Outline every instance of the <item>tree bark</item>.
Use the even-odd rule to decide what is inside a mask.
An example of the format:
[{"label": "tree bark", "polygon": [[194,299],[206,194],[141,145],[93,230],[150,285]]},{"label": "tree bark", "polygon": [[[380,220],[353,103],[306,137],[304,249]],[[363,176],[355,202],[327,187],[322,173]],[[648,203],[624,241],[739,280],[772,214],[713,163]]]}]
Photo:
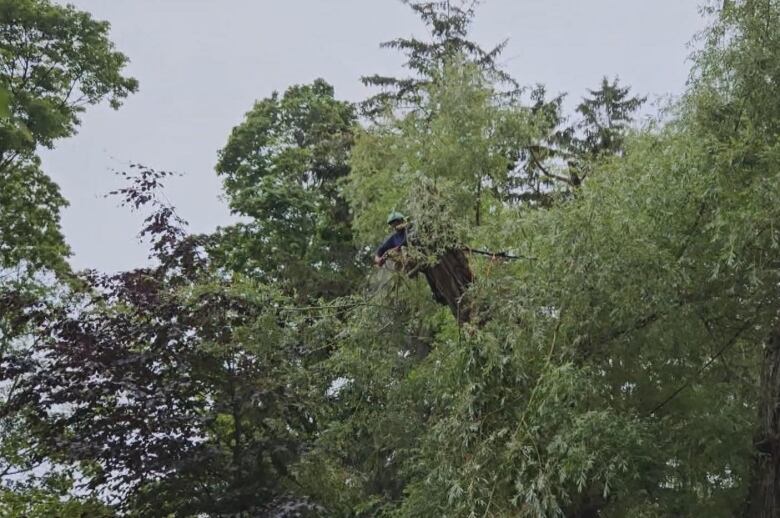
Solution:
[{"label": "tree bark", "polygon": [[760,384],[758,416],[758,428],[754,442],[755,447],[752,473],[745,516],[752,518],[780,518],[780,326],[777,326],[765,344]]},{"label": "tree bark", "polygon": [[473,275],[470,269],[466,255],[461,249],[450,249],[441,256],[435,265],[422,269],[437,302],[448,305],[459,324],[467,322],[471,319],[472,313],[471,303],[467,296],[467,291],[473,280]]},{"label": "tree bark", "polygon": [[439,257],[437,263],[431,266],[423,266],[411,260],[402,252],[393,254],[386,263],[390,269],[403,272],[413,278],[419,273],[423,273],[432,292],[433,298],[437,303],[448,306],[460,325],[472,319],[472,304],[467,295],[467,291],[474,279],[467,256],[461,248],[451,248]]},{"label": "tree bark", "polygon": [[563,515],[567,518],[599,518],[602,514],[602,510],[606,508],[609,503],[609,498],[604,498],[601,488],[592,488],[578,495],[570,507],[564,510]]}]

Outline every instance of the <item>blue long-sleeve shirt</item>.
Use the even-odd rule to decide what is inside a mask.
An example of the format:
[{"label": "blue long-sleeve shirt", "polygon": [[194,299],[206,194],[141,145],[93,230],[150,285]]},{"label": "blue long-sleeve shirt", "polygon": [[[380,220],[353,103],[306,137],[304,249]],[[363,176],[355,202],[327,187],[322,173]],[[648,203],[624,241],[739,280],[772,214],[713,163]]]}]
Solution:
[{"label": "blue long-sleeve shirt", "polygon": [[376,255],[381,258],[390,250],[396,248],[403,246],[407,244],[407,229],[404,228],[395,232],[387,238],[377,250]]}]

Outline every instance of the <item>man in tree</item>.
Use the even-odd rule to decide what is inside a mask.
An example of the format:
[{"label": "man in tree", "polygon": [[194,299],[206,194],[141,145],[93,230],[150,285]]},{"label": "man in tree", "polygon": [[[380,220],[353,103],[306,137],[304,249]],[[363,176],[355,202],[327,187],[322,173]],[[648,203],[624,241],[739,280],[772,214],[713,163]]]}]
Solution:
[{"label": "man in tree", "polygon": [[[466,307],[461,307],[465,291],[473,280],[473,275],[469,267],[468,262],[462,250],[458,248],[452,248],[441,254],[435,264],[420,264],[411,267],[406,261],[403,270],[408,273],[410,277],[416,276],[418,271],[423,274],[431,290],[433,298],[437,303],[450,307],[454,316],[461,322],[469,321],[471,311]],[[375,253],[374,260],[375,265],[382,266],[386,262],[388,254],[397,253],[400,249],[408,244],[410,224],[404,214],[394,210],[387,216],[387,223],[395,230],[380,246]]]},{"label": "man in tree", "polygon": [[374,258],[374,262],[377,266],[381,266],[385,263],[387,253],[393,250],[396,250],[407,244],[407,232],[409,225],[405,216],[401,212],[393,211],[388,216],[387,223],[395,232],[387,238],[377,250]]}]

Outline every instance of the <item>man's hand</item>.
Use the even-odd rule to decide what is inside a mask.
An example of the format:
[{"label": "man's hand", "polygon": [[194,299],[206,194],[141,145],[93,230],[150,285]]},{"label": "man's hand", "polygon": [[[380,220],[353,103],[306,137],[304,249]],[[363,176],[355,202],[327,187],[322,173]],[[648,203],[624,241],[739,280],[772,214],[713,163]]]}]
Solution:
[{"label": "man's hand", "polygon": [[377,266],[381,266],[384,264],[385,260],[384,258],[377,255],[375,255],[374,258],[374,264]]}]

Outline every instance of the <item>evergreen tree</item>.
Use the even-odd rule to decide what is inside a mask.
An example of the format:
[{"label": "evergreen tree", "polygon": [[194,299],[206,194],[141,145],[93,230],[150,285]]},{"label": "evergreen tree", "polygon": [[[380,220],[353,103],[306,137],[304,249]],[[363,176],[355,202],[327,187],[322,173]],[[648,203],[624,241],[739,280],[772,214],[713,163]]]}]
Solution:
[{"label": "evergreen tree", "polygon": [[381,88],[381,92],[362,102],[363,113],[372,117],[397,107],[410,108],[419,107],[425,86],[442,73],[445,64],[459,57],[477,66],[484,72],[513,87],[517,86],[510,76],[498,68],[496,60],[506,45],[506,40],[487,51],[469,38],[468,30],[473,20],[478,2],[474,0],[439,0],[435,1],[401,0],[417,14],[429,32],[430,39],[425,41],[412,37],[395,39],[382,43],[380,47],[398,50],[404,54],[406,59],[405,65],[412,73],[412,77],[400,78],[376,75],[362,77],[364,85]]},{"label": "evergreen tree", "polygon": [[532,93],[533,107],[547,122],[545,139],[522,152],[517,176],[517,185],[521,187],[521,200],[549,204],[549,192],[557,187],[569,190],[577,188],[591,172],[599,160],[622,153],[625,139],[635,115],[647,98],[630,96],[630,87],[621,87],[617,79],[611,82],[605,77],[598,90],[588,90],[589,96],[582,99],[576,108],[580,118],[567,126],[562,113],[563,95],[547,101],[545,89],[539,86]]},{"label": "evergreen tree", "polygon": [[570,168],[569,175],[574,185],[579,185],[588,174],[587,164],[592,163],[602,157],[621,154],[624,149],[624,139],[636,112],[647,99],[630,95],[630,87],[621,87],[616,79],[610,83],[605,76],[598,90],[589,90],[589,97],[584,98],[576,110],[581,117],[572,134],[568,152],[571,157],[568,162]]},{"label": "evergreen tree", "polygon": [[633,119],[635,113],[647,98],[629,97],[630,87],[620,87],[616,78],[611,84],[605,76],[598,90],[589,90],[590,97],[585,97],[576,110],[583,118],[576,127],[583,133],[582,138],[577,140],[575,146],[583,154],[588,154],[595,158],[604,153],[611,154],[618,154],[623,151],[625,133]]}]

